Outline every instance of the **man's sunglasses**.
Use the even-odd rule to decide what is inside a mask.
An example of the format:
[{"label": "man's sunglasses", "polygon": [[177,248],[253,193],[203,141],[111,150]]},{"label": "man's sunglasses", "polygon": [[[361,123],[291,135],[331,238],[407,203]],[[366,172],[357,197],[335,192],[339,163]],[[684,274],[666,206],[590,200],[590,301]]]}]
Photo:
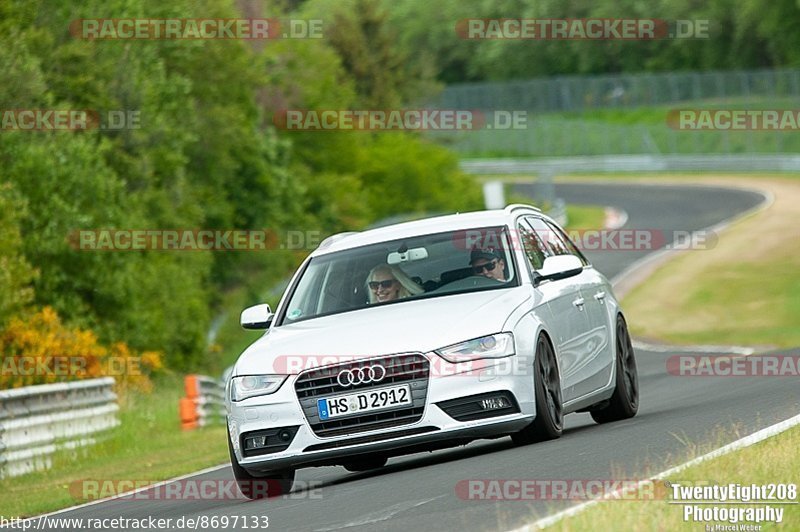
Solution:
[{"label": "man's sunglasses", "polygon": [[497,260],[493,260],[484,264],[472,267],[475,274],[481,274],[484,269],[488,272],[490,272],[494,270],[497,264]]},{"label": "man's sunglasses", "polygon": [[384,280],[382,281],[373,281],[368,283],[368,285],[372,290],[376,290],[380,287],[387,289],[391,288],[394,284],[396,280]]}]

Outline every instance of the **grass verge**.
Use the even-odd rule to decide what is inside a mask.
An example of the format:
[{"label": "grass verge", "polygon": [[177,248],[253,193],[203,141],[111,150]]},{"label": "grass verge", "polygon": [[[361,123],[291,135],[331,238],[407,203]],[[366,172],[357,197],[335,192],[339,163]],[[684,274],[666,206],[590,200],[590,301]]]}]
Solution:
[{"label": "grass verge", "polygon": [[[710,249],[683,253],[656,270],[647,282],[632,290],[622,302],[628,313],[637,319],[632,321],[632,332],[636,335],[682,344],[728,344],[761,346],[792,347],[800,345],[800,330],[797,326],[797,318],[800,314],[800,278],[796,273],[800,268],[800,248],[796,244],[799,233],[795,222],[800,214],[800,183],[795,179],[772,179],[752,180],[752,185],[771,191],[776,200],[768,209],[738,222],[720,234],[717,245]],[[719,184],[718,180],[704,181]]]},{"label": "grass verge", "polygon": [[0,516],[32,516],[83,503],[81,480],[108,480],[159,481],[223,463],[228,460],[225,426],[220,425],[185,431],[181,430],[178,414],[178,400],[183,394],[183,378],[169,377],[158,382],[155,391],[148,395],[131,393],[122,401],[120,417],[121,425],[110,432],[105,440],[76,452],[63,452],[54,456],[51,470],[0,480]]},{"label": "grass verge", "polygon": [[596,229],[600,229],[604,227],[605,219],[605,208],[601,206],[577,204],[571,204],[566,206],[568,221],[567,225],[565,229],[570,231]]},{"label": "grass verge", "polygon": [[[799,483],[800,477],[800,463],[797,459],[797,450],[800,445],[800,427],[796,427],[752,446],[694,466],[667,480],[687,485],[721,484],[737,483],[743,485],[758,485]],[[680,530],[684,529],[705,530],[705,523],[684,520],[683,504],[670,504],[671,491],[664,490],[665,498],[638,500],[605,501],[577,515],[559,522],[547,529],[564,531],[585,530]],[[788,530],[800,530],[800,504],[773,505],[784,510],[782,521],[778,526],[763,523],[763,530],[777,529]],[[745,504],[735,506],[750,507],[764,506]],[[731,526],[730,522],[719,524]]]}]

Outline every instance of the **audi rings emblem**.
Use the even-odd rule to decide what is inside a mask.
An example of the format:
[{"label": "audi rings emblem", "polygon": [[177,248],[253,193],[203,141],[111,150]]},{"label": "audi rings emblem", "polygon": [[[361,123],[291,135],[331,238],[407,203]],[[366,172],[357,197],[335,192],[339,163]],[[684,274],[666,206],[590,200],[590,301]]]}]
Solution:
[{"label": "audi rings emblem", "polygon": [[347,387],[353,385],[371,383],[376,383],[382,381],[386,375],[386,369],[381,365],[373,365],[341,371],[338,375],[337,380],[342,387]]}]

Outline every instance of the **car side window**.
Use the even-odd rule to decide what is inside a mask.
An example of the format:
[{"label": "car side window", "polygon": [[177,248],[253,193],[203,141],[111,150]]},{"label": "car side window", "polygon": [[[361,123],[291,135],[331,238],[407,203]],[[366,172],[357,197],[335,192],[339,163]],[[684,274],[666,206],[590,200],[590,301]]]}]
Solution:
[{"label": "car side window", "polygon": [[580,258],[585,267],[589,262],[575,245],[563,231],[557,226],[547,221],[544,222],[550,227],[555,237],[559,238],[563,244],[569,251],[572,254]]},{"label": "car side window", "polygon": [[572,252],[569,247],[561,237],[556,230],[549,225],[541,218],[530,216],[527,220],[544,246],[545,256],[570,255]]},{"label": "car side window", "polygon": [[527,259],[533,271],[541,269],[546,256],[544,244],[539,238],[527,222],[527,217],[519,220],[517,225],[519,241],[525,253]]}]

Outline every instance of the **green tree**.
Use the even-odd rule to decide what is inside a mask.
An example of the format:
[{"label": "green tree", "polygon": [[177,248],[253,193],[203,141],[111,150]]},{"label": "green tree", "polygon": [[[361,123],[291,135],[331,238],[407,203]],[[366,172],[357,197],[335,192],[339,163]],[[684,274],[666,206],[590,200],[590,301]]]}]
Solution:
[{"label": "green tree", "polygon": [[325,37],[341,59],[344,70],[353,81],[358,97],[358,105],[372,109],[390,109],[419,100],[430,95],[435,88],[432,71],[421,63],[409,61],[410,52],[399,37],[400,29],[391,24],[388,12],[379,0],[317,0],[308,3],[304,13],[311,16],[324,14],[324,19],[330,21],[324,28]]},{"label": "green tree", "polygon": [[33,291],[31,283],[35,278],[37,273],[26,260],[22,252],[22,240],[18,225],[19,219],[25,214],[23,202],[13,192],[10,184],[0,184],[0,324],[4,323],[9,317],[21,310],[33,300]]}]

